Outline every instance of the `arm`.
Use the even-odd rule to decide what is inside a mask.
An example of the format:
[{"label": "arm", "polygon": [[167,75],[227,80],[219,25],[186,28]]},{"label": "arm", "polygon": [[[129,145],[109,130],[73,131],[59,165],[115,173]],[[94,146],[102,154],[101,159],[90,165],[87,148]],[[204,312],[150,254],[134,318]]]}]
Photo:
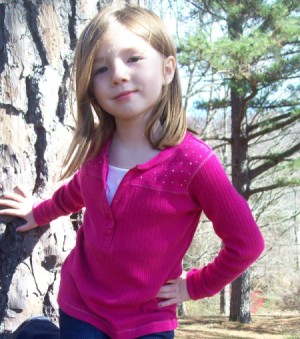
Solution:
[{"label": "arm", "polygon": [[64,184],[57,190],[56,190],[51,198],[41,201],[39,201],[33,205],[33,215],[38,225],[42,226],[47,224],[53,220],[61,216],[68,215],[72,213],[80,211],[84,206],[84,204],[81,193],[80,180],[80,176],[81,174],[79,169],[74,175],[70,181]]},{"label": "arm", "polygon": [[214,154],[199,170],[197,174],[193,179],[190,185],[190,193],[193,198],[197,200],[207,217],[212,221],[215,232],[222,240],[224,246],[212,262],[200,269],[195,269],[189,272],[187,278],[187,286],[189,295],[193,299],[198,299],[211,296],[219,292],[229,283],[235,279],[241,274],[257,259],[264,249],[264,242],[260,231],[253,217],[249,207],[246,201],[235,189],[229,180],[217,157]]},{"label": "arm", "polygon": [[212,221],[215,232],[222,239],[224,246],[212,262],[200,269],[193,269],[187,275],[185,271],[177,280],[168,281],[166,285],[162,286],[156,297],[166,299],[160,302],[159,306],[163,307],[191,299],[198,299],[212,296],[220,291],[229,283],[235,279],[249,267],[260,255],[264,247],[264,241],[247,203],[243,197],[239,195],[229,180],[219,161],[215,155],[212,155],[199,169],[189,186],[189,191],[191,196],[201,207],[208,218]]},{"label": "arm", "polygon": [[0,205],[8,207],[0,210],[0,215],[9,215],[25,219],[26,223],[23,225],[17,228],[17,231],[24,232],[34,228],[38,226],[42,226],[59,217],[65,215],[81,210],[83,206],[83,202],[80,191],[79,170],[70,181],[62,186],[53,194],[52,198],[41,201],[37,201],[31,196],[27,194],[24,190],[19,187],[15,188],[13,193],[5,193],[0,199]]}]

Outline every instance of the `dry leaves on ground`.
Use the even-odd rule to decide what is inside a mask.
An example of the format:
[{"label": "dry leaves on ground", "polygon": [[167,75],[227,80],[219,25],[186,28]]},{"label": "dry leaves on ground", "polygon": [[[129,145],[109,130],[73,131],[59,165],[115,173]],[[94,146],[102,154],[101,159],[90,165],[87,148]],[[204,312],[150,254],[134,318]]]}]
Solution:
[{"label": "dry leaves on ground", "polygon": [[212,317],[190,318],[181,318],[179,321],[179,327],[176,332],[176,339],[227,339],[271,339],[275,338],[282,339],[300,339],[300,314],[295,315],[281,316],[273,316],[269,315],[265,316],[261,315],[252,317],[252,323],[248,324],[243,324],[236,322],[229,322],[226,317]]}]

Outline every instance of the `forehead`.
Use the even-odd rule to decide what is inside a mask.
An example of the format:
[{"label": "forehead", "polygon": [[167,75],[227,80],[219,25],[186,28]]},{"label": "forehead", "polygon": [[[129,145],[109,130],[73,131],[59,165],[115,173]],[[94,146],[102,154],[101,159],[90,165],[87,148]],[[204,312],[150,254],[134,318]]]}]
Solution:
[{"label": "forehead", "polygon": [[106,56],[111,53],[117,53],[123,50],[127,50],[136,49],[144,51],[151,49],[153,50],[153,47],[146,41],[143,38],[132,32],[122,24],[116,22],[108,28],[108,30],[104,33],[98,46],[97,53],[98,57],[100,55]]}]

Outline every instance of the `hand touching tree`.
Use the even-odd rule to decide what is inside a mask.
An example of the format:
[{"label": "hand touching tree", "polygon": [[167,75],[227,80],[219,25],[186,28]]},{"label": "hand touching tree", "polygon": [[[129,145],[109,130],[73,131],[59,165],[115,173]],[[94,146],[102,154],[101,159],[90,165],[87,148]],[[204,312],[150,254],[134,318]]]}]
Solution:
[{"label": "hand touching tree", "polygon": [[0,210],[0,215],[8,215],[24,219],[27,222],[15,230],[19,232],[23,232],[28,231],[38,226],[35,221],[32,210],[33,204],[35,199],[31,196],[20,187],[16,187],[12,193],[4,193],[0,198],[0,205],[7,207]]}]

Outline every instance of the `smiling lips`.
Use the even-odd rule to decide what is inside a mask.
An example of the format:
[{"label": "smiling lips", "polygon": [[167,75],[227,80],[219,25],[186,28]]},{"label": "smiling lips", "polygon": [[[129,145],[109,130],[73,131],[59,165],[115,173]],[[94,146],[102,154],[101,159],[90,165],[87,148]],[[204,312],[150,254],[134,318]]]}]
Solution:
[{"label": "smiling lips", "polygon": [[112,99],[117,100],[127,99],[131,97],[132,95],[133,94],[137,92],[137,90],[130,90],[128,91],[124,91],[120,93]]}]

